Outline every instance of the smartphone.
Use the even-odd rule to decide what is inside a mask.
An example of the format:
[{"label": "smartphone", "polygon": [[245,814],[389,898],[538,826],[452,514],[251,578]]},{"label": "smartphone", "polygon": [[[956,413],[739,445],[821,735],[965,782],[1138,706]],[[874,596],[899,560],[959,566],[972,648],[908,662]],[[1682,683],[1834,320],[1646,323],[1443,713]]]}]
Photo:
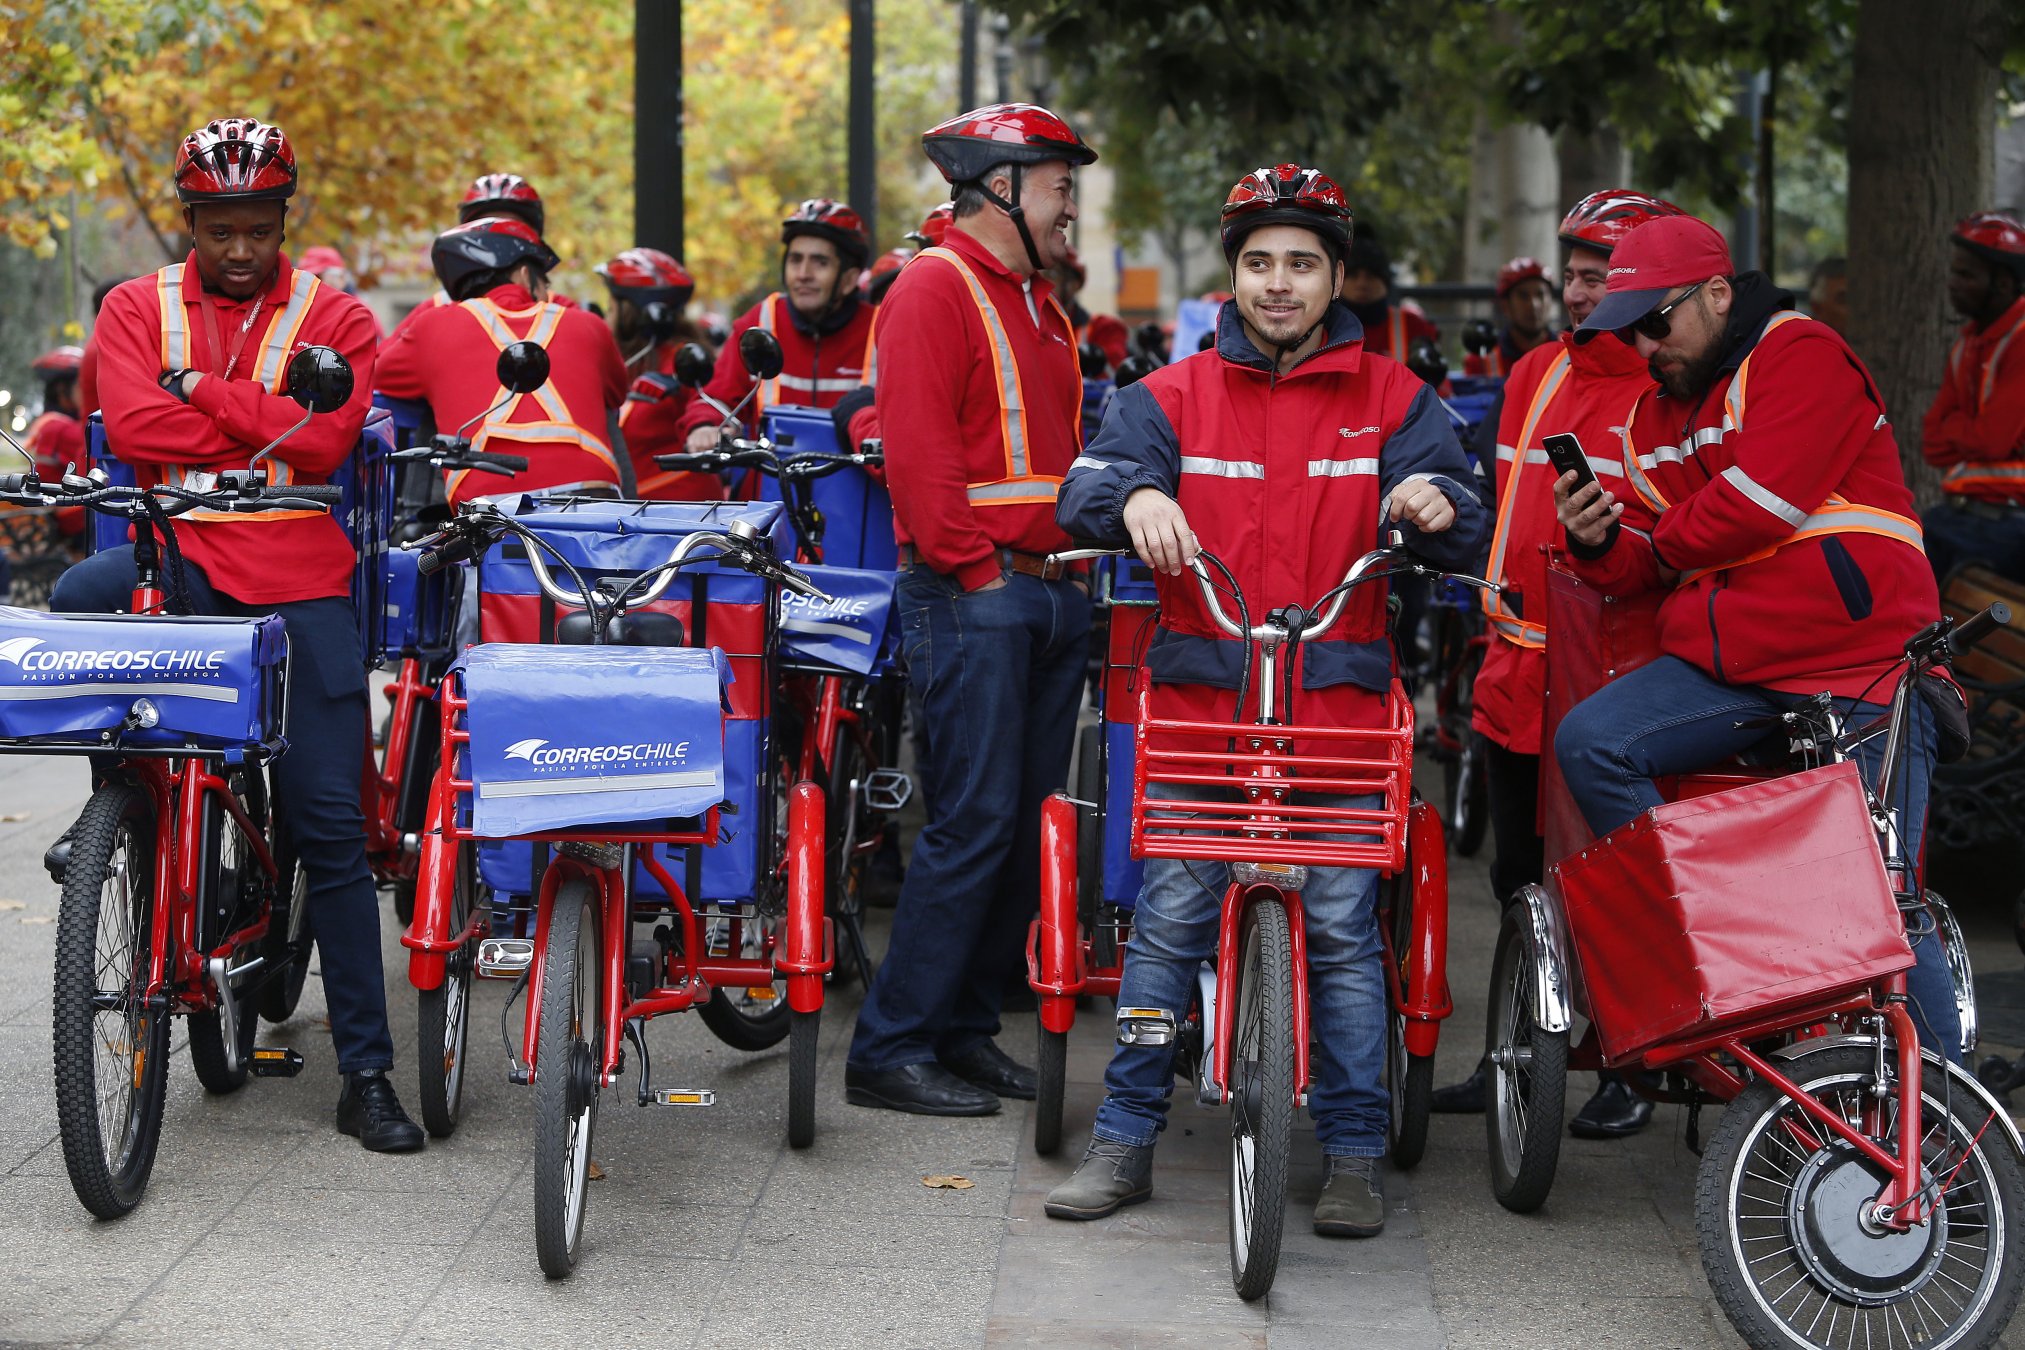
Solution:
[{"label": "smartphone", "polygon": [[1556,471],[1557,477],[1572,472],[1578,475],[1576,484],[1570,491],[1571,496],[1586,486],[1597,482],[1596,475],[1576,436],[1567,432],[1544,437],[1542,445]]}]

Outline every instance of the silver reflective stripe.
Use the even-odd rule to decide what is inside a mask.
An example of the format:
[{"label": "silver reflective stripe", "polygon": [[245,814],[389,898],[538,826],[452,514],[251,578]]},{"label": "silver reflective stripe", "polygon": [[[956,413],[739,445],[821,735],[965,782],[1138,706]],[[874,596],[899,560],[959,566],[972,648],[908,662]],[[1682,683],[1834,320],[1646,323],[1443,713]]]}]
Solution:
[{"label": "silver reflective stripe", "polygon": [[1831,511],[1825,511],[1805,517],[1800,530],[1842,531],[1858,527],[1895,538],[1925,552],[1923,532],[1917,522],[1885,512],[1845,506]]},{"label": "silver reflective stripe", "polygon": [[577,779],[519,779],[479,783],[478,794],[485,798],[505,798],[580,795],[714,785],[717,776],[714,770],[691,770]]},{"label": "silver reflective stripe", "polygon": [[1113,463],[1085,454],[1077,457],[1070,466],[1071,470],[1082,469],[1088,469],[1101,472],[1114,467]]},{"label": "silver reflective stripe", "polygon": [[[1010,479],[1024,478],[1032,472],[1024,426],[1024,411],[1017,365],[1009,338],[998,310],[971,268],[958,255],[943,246],[924,251],[926,255],[940,257],[954,266],[968,287],[995,355],[995,371],[1000,383],[1000,407],[1005,436]],[[971,500],[978,500],[977,491],[972,489]]]},{"label": "silver reflective stripe", "polygon": [[1806,512],[1794,506],[1752,479],[1740,466],[1733,465],[1723,471],[1721,477],[1749,500],[1788,524],[1800,528],[1808,518]]},{"label": "silver reflective stripe", "polygon": [[15,686],[0,686],[0,701],[43,701],[83,695],[161,695],[228,703],[240,702],[237,689],[208,684],[169,682],[88,681],[62,684]]},{"label": "silver reflective stripe", "polygon": [[1264,465],[1260,463],[1193,456],[1183,456],[1180,460],[1180,471],[1185,474],[1190,473],[1236,479],[1263,479],[1265,475]]},{"label": "silver reflective stripe", "polygon": [[779,386],[803,392],[817,393],[848,392],[863,386],[862,378],[808,378],[783,373],[775,378]]},{"label": "silver reflective stripe", "polygon": [[1491,616],[1489,621],[1492,628],[1506,638],[1523,645],[1533,636],[1519,621],[1499,616]]},{"label": "silver reflective stripe", "polygon": [[1027,498],[1056,500],[1060,486],[1055,482],[1043,479],[1026,479],[970,486],[966,490],[967,499],[973,502],[1009,499],[1023,499]]},{"label": "silver reflective stripe", "polygon": [[1984,366],[1979,402],[1987,404],[1994,390],[1997,371],[2006,351],[2018,334],[2021,327],[2025,327],[2025,318],[2021,318],[1997,344]]},{"label": "silver reflective stripe", "polygon": [[[1516,447],[1505,444],[1497,444],[1496,449],[1496,459],[1501,462],[1514,462],[1517,457]],[[1544,461],[1544,452],[1540,452],[1542,461]]]},{"label": "silver reflective stripe", "polygon": [[1945,475],[1944,481],[1956,481],[1967,478],[2025,479],[2025,466],[1986,463],[1974,464],[1964,462],[1957,465]]},{"label": "silver reflective stripe", "polygon": [[1727,413],[1720,425],[1699,429],[1677,446],[1661,446],[1650,454],[1638,456],[1639,467],[1650,470],[1660,463],[1682,463],[1702,447],[1722,441],[1735,427]]},{"label": "silver reflective stripe", "polygon": [[165,266],[158,275],[158,297],[160,305],[164,346],[165,373],[169,370],[185,369],[190,363],[185,311],[181,296],[185,264],[178,263]]},{"label": "silver reflective stripe", "polygon": [[1306,464],[1309,477],[1330,477],[1375,476],[1379,470],[1379,460],[1373,457],[1344,460],[1311,460]]},{"label": "silver reflective stripe", "polygon": [[254,377],[257,382],[277,393],[281,392],[284,384],[286,363],[295,337],[321,283],[315,274],[298,271],[293,276],[290,298],[286,308],[271,321]]},{"label": "silver reflective stripe", "polygon": [[873,640],[872,635],[851,625],[806,619],[791,618],[782,620],[782,627],[793,631],[831,636],[870,646]]}]

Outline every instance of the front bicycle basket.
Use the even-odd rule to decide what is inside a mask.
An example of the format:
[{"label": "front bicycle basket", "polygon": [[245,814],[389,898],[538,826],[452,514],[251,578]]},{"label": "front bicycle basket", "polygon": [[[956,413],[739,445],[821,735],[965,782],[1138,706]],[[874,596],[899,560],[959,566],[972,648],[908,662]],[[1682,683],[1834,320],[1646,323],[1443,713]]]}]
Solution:
[{"label": "front bicycle basket", "polygon": [[56,614],[0,606],[0,738],[51,752],[190,753],[236,756],[254,751],[277,752],[283,743],[286,636],[280,617],[224,618]]}]

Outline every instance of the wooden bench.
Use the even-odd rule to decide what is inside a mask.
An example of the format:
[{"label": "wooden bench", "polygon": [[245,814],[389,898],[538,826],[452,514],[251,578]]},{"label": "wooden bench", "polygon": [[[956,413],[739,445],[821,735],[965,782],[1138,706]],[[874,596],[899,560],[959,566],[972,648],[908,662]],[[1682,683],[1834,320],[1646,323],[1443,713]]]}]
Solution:
[{"label": "wooden bench", "polygon": [[1967,697],[1972,742],[1964,760],[1935,767],[1929,833],[1936,845],[1952,851],[1999,845],[2015,847],[2025,839],[2025,586],[1978,565],[1966,565],[1953,572],[1942,587],[1941,607],[1959,623],[1996,601],[2009,605],[2013,613],[2012,628],[2000,629],[1953,663],[1954,672]]}]

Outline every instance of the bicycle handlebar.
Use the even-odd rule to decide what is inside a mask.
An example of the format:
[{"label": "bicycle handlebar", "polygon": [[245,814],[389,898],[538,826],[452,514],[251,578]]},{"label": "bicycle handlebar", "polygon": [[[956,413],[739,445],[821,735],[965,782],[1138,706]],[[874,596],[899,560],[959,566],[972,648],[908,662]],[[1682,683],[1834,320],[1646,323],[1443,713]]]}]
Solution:
[{"label": "bicycle handlebar", "polygon": [[2009,606],[2000,601],[1992,604],[1949,632],[1946,639],[1946,647],[1950,657],[1959,657],[1999,629],[2010,625],[2012,615]]},{"label": "bicycle handlebar", "polygon": [[434,467],[447,470],[477,470],[509,476],[529,468],[529,457],[488,451],[482,452],[472,449],[470,442],[460,437],[437,436],[431,445],[392,452],[389,459],[405,462],[425,462]]},{"label": "bicycle handlebar", "polygon": [[[31,474],[0,476],[0,500],[27,506],[54,507],[80,506],[106,514],[132,516],[143,498],[155,498],[166,516],[176,516],[200,509],[247,514],[283,510],[328,510],[341,502],[343,487],[331,484],[297,484],[277,485],[239,481],[229,476],[215,489],[199,491],[164,484],[149,488],[108,484],[85,478],[50,484]],[[74,485],[82,481],[94,484],[86,489]]]}]

